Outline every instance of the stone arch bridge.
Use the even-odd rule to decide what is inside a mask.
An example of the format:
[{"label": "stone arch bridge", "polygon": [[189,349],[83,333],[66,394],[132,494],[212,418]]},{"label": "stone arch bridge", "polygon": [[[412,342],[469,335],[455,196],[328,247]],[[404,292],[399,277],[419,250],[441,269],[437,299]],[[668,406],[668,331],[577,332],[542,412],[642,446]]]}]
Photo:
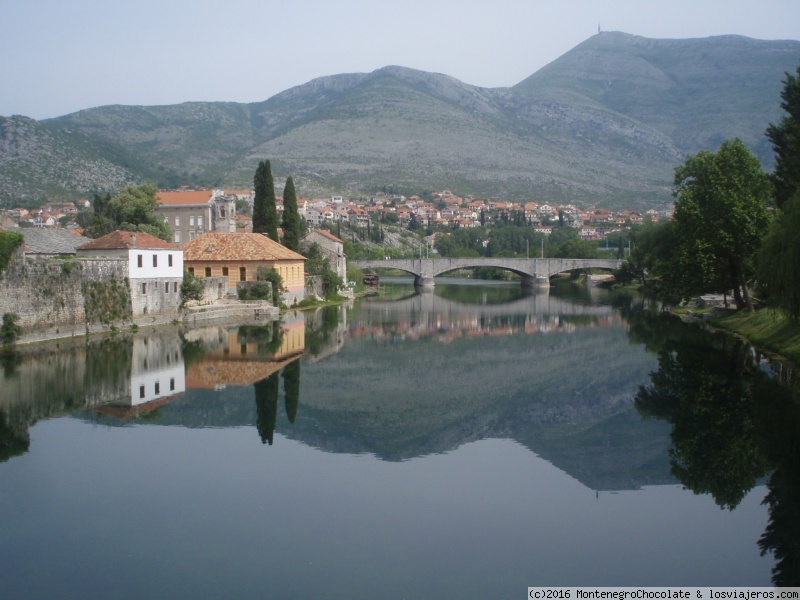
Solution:
[{"label": "stone arch bridge", "polygon": [[526,258],[427,258],[419,259],[357,260],[352,263],[362,269],[388,268],[400,270],[415,276],[414,285],[420,287],[433,287],[435,277],[444,273],[459,269],[481,267],[493,267],[511,271],[521,276],[523,286],[534,286],[538,284],[546,284],[552,275],[577,269],[599,269],[614,270],[620,268],[622,261],[613,259]]}]

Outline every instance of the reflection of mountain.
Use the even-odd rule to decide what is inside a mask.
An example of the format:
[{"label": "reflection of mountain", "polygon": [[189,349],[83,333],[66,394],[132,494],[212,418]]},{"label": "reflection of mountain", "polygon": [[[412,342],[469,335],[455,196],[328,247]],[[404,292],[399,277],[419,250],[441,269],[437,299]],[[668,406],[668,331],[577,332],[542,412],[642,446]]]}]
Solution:
[{"label": "reflection of mountain", "polygon": [[[293,426],[279,406],[274,419],[275,432],[329,452],[370,453],[387,460],[404,460],[423,455],[450,451],[468,442],[486,438],[513,438],[593,489],[631,489],[647,484],[672,482],[667,459],[668,425],[655,421],[641,423],[631,399],[655,365],[655,358],[628,343],[627,329],[617,321],[604,328],[578,328],[570,332],[556,330],[550,335],[509,334],[503,337],[461,337],[445,347],[429,338],[391,346],[369,337],[349,338],[335,357],[303,368],[299,406]],[[251,426],[258,422],[251,388],[227,388],[224,403],[206,392],[191,390],[162,413],[159,423],[189,426]],[[388,318],[402,324],[411,318],[399,311]],[[350,317],[357,322],[364,317],[357,307]],[[269,417],[269,431],[273,421],[272,411],[261,411]]]}]

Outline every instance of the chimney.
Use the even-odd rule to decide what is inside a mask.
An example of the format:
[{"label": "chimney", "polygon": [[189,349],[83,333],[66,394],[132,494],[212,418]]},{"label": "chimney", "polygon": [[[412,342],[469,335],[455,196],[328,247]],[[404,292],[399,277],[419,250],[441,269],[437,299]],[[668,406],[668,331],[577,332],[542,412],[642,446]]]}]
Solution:
[{"label": "chimney", "polygon": [[136,248],[136,236],[135,234],[131,234],[130,237],[131,248]]}]

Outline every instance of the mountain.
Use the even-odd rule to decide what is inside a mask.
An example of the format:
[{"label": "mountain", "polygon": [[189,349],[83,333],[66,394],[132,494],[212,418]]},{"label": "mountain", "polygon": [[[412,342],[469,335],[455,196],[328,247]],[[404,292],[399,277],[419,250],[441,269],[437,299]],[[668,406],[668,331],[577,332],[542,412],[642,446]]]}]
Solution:
[{"label": "mountain", "polygon": [[0,203],[13,204],[21,197],[69,197],[116,189],[127,181],[153,181],[164,188],[184,185],[250,188],[257,161],[270,158],[277,179],[292,175],[302,197],[332,194],[367,195],[384,188],[407,194],[448,188],[485,197],[638,208],[670,204],[673,170],[690,154],[702,149],[716,150],[722,140],[740,137],[770,169],[773,157],[764,130],[782,117],[779,100],[786,72],[795,72],[800,56],[800,41],[759,41],[735,35],[689,40],[655,40],[614,32],[595,35],[513,87],[489,89],[468,85],[449,76],[390,66],[365,74],[345,74],[320,78],[252,104],[194,102],[171,106],[105,106],[39,122],[19,117],[0,120]]}]

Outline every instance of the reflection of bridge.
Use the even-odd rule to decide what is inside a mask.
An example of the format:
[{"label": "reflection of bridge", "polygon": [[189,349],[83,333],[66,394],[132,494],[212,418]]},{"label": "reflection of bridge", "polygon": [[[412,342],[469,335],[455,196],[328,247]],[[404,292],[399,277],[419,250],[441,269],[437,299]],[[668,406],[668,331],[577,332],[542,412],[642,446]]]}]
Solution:
[{"label": "reflection of bridge", "polygon": [[521,298],[507,302],[495,304],[467,304],[448,299],[437,295],[431,291],[418,292],[401,298],[391,299],[370,298],[362,304],[361,311],[366,314],[378,313],[387,315],[389,311],[399,314],[431,315],[435,318],[457,317],[466,314],[482,317],[500,317],[508,315],[588,315],[607,316],[613,314],[613,309],[609,306],[577,303],[568,299],[563,299],[552,296],[546,289],[537,293],[529,292]]},{"label": "reflection of bridge", "polygon": [[400,270],[415,275],[414,286],[432,287],[436,276],[453,270],[480,267],[493,267],[511,271],[521,276],[523,286],[534,286],[538,278],[548,278],[553,275],[571,270],[592,268],[614,270],[620,268],[622,261],[606,259],[528,258],[436,258],[432,259],[411,259],[365,260],[352,261],[360,268],[387,268]]}]

